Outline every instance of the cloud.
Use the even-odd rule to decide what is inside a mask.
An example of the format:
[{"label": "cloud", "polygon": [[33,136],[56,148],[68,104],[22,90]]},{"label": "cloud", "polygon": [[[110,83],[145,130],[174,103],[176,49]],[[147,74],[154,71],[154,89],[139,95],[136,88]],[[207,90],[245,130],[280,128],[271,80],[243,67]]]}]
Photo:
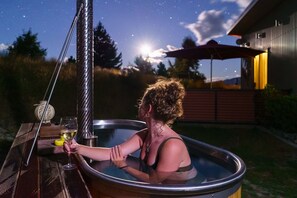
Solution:
[{"label": "cloud", "polygon": [[159,49],[158,49],[150,53],[148,59],[149,62],[154,64],[154,63],[158,64],[158,63],[162,62],[162,61],[166,54],[164,53],[167,51],[161,48]]},{"label": "cloud", "polygon": [[233,23],[235,17],[232,17],[226,21],[223,10],[205,10],[198,15],[197,20],[195,23],[187,24],[184,25],[184,27],[190,30],[196,36],[198,45],[199,44],[204,44],[211,39],[218,38],[226,35],[226,32],[230,27]]},{"label": "cloud", "polygon": [[182,48],[177,48],[177,47],[170,45],[165,46],[167,47],[168,51],[172,51],[177,50]]},{"label": "cloud", "polygon": [[238,6],[240,10],[241,13],[244,9],[246,9],[249,4],[250,4],[252,0],[220,0],[223,2],[236,3]]},{"label": "cloud", "polygon": [[8,52],[8,48],[9,46],[2,43],[0,43],[0,53],[1,55],[9,53]]},{"label": "cloud", "polygon": [[[238,7],[239,10],[230,17],[227,15],[225,15],[225,10],[207,10],[203,11],[198,15],[197,20],[196,22],[188,24],[182,23],[183,26],[188,29],[195,35],[197,39],[197,43],[201,45],[206,43],[210,40],[212,39],[219,38],[226,35],[227,30],[234,24],[238,17],[238,14],[243,12],[244,9],[250,4],[252,0],[220,0],[222,3],[235,3]],[[212,0],[211,2],[216,4],[219,0]],[[228,16],[228,18],[225,17]]]},{"label": "cloud", "polygon": [[9,46],[2,43],[0,45],[0,51],[4,51],[8,49]]},{"label": "cloud", "polygon": [[181,49],[171,45],[167,45],[166,48],[168,49],[163,49],[161,48],[154,51],[150,53],[148,57],[148,61],[153,64],[158,64],[163,61],[164,61],[165,56],[166,58],[166,53],[164,53],[168,51],[172,51],[176,50]]}]

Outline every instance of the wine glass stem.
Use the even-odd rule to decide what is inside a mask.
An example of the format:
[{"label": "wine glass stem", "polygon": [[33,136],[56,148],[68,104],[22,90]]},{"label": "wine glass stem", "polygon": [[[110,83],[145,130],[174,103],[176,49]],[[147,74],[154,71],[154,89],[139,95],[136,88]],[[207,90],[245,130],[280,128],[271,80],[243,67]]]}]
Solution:
[{"label": "wine glass stem", "polygon": [[[68,153],[68,164],[70,167],[72,163],[71,162],[71,148]],[[71,143],[72,142],[68,140],[67,143],[70,149]]]},{"label": "wine glass stem", "polygon": [[69,152],[68,155],[68,165],[69,165],[73,164],[71,162],[71,152]]}]

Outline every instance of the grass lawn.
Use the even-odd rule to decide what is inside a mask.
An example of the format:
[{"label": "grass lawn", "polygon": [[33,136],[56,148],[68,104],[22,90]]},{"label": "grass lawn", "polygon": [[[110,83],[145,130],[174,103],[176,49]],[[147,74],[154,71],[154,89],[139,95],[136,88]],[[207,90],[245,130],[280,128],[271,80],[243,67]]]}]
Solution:
[{"label": "grass lawn", "polygon": [[297,197],[296,193],[297,181],[297,149],[287,144],[258,127],[250,126],[207,125],[183,123],[179,123],[173,126],[175,130],[184,135],[228,150],[241,157],[247,166],[247,171],[243,183],[242,198],[266,197],[273,198],[286,197]]}]

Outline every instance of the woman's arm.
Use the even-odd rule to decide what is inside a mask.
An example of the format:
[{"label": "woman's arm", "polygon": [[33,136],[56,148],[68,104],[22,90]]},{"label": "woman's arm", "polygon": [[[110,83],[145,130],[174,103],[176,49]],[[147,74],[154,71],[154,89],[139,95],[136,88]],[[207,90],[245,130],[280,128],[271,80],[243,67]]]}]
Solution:
[{"label": "woman's arm", "polygon": [[111,149],[111,159],[116,166],[121,169],[122,169],[139,180],[142,181],[150,183],[156,183],[154,184],[161,183],[163,181],[173,173],[174,172],[159,172],[152,170],[149,171],[149,173],[146,173],[139,170],[133,167],[128,165],[126,162],[126,156],[122,153],[122,149],[121,145],[117,146],[116,146]]},{"label": "woman's arm", "polygon": [[73,139],[70,145],[65,142],[64,145],[64,151],[68,153],[71,152],[75,152],[79,154],[97,161],[108,160],[110,159],[110,148],[98,147],[91,147],[79,144],[74,140]]},{"label": "woman's arm", "polygon": [[172,175],[176,173],[175,171],[173,172],[159,172],[152,169],[149,170],[149,173],[146,173],[132,167],[127,165],[122,168],[120,169],[122,169],[139,180],[142,181],[153,184],[160,184]]},{"label": "woman's arm", "polygon": [[[64,144],[64,150],[67,152],[76,152],[79,154],[97,161],[110,160],[111,152],[111,148],[99,147],[91,147],[79,144],[74,140],[73,140],[71,145],[69,146],[68,144]],[[141,131],[135,134],[125,142],[121,144],[122,150],[123,150],[123,154],[126,156],[134,152],[140,148],[143,140],[141,139],[143,131]]]},{"label": "woman's arm", "polygon": [[121,168],[125,171],[136,178],[140,181],[147,182],[147,183],[151,183],[150,180],[150,175],[141,171],[138,170],[134,168],[129,166],[125,166],[124,168]]}]

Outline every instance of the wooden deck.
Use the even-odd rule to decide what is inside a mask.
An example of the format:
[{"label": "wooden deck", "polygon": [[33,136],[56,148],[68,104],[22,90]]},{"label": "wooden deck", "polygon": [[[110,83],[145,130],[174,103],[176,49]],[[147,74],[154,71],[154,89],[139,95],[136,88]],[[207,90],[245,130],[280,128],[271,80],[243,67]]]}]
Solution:
[{"label": "wooden deck", "polygon": [[47,138],[39,138],[37,145],[35,147],[28,166],[24,165],[23,161],[25,161],[33,141],[34,136],[38,127],[31,123],[26,123],[21,125],[19,130],[3,165],[0,174],[0,198],[13,197],[41,197],[50,198],[55,197],[59,198],[68,197],[91,197],[89,190],[82,176],[81,172],[77,169],[70,171],[64,171],[62,165],[67,163],[67,155],[63,152],[61,147],[57,147],[52,144],[54,139],[49,137]]}]

